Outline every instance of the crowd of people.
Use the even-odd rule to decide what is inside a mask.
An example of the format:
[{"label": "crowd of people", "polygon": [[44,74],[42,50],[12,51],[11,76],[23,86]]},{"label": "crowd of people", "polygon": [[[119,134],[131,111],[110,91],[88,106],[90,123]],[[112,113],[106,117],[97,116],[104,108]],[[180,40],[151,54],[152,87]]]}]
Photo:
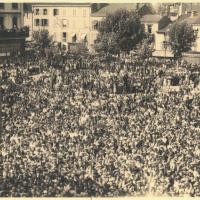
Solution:
[{"label": "crowd of people", "polygon": [[[1,66],[1,79],[3,93],[2,106],[1,155],[0,197],[33,197],[108,196],[166,195],[175,196],[189,195],[194,196],[200,196],[200,137],[199,133],[200,123],[200,97],[198,92],[192,93],[193,89],[198,87],[200,68],[186,63],[181,63],[178,69],[173,61],[149,59],[141,61],[130,56],[108,59],[97,56],[65,55],[59,57],[43,58],[35,56],[33,60],[31,56],[8,61]],[[173,79],[179,90],[166,90]]]}]

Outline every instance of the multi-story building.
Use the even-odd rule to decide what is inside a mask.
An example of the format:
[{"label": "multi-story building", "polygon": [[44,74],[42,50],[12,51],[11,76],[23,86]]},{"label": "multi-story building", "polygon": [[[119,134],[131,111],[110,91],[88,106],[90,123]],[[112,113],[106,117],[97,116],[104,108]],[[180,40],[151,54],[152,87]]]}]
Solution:
[{"label": "multi-story building", "polygon": [[35,31],[43,29],[47,29],[50,35],[52,35],[54,40],[62,45],[63,49],[73,48],[73,44],[84,43],[89,46],[90,44],[90,20],[91,8],[91,4],[87,3],[74,4],[72,3],[50,3],[46,4],[45,3],[41,4],[33,4],[32,8],[33,14],[32,22],[33,26],[32,31]]},{"label": "multi-story building", "polygon": [[[197,60],[199,64],[200,62],[200,19],[200,15],[197,15],[196,12],[191,12],[189,16],[188,13],[183,15],[180,17],[174,22],[179,23],[185,23],[190,24],[196,35],[196,41],[192,44],[191,51],[184,53],[184,57],[187,57],[187,60],[191,60],[189,61],[195,60],[195,63]],[[173,23],[172,22],[170,23],[171,22],[167,23],[156,31],[155,32],[155,39],[153,56],[160,57],[169,57],[167,58],[174,57],[174,56],[170,48],[169,37],[169,32],[171,27]],[[146,18],[150,19],[149,17]]]},{"label": "multi-story building", "polygon": [[28,32],[26,28],[22,27],[24,26],[23,21],[23,4],[17,3],[0,3],[0,56],[4,56],[9,55],[13,52],[20,52],[24,50],[24,46],[25,38]]},{"label": "multi-story building", "polygon": [[144,15],[141,19],[141,23],[144,25],[145,31],[154,36],[154,41],[152,46],[154,50],[153,55],[153,56],[160,57],[169,57],[173,55],[166,49],[167,48],[163,45],[163,41],[166,39],[166,35],[165,32],[163,32],[170,23],[171,25],[171,21],[168,16],[163,16],[156,14],[152,15]]},{"label": "multi-story building", "polygon": [[79,3],[41,3],[37,4],[32,4],[32,17],[30,12],[24,15],[26,19],[24,19],[26,26],[27,24],[31,28],[31,32],[43,29],[47,29],[53,37],[56,42],[60,43],[63,49],[71,49],[78,44],[83,44],[88,47],[89,50],[92,50],[95,41],[98,33],[97,28],[100,21],[109,13],[116,11],[117,9],[121,9],[136,10],[142,15],[151,13],[151,9],[144,4],[123,4],[119,3],[111,4],[101,4]]}]

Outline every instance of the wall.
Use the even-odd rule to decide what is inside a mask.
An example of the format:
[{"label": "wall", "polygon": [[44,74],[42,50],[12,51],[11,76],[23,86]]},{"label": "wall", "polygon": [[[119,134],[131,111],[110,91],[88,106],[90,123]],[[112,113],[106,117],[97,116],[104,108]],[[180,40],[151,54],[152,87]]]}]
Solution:
[{"label": "wall", "polygon": [[169,47],[166,47],[166,50],[163,44],[164,41],[168,41],[168,39],[165,35],[164,33],[156,33],[155,36],[155,46],[154,44],[155,51],[153,52],[153,56],[160,57],[173,57],[173,54],[171,52]]},{"label": "wall", "polygon": [[196,30],[198,29],[199,31],[198,31],[196,40],[192,48],[192,51],[199,52],[200,52],[200,28],[200,24],[198,25],[193,25],[193,29]]}]

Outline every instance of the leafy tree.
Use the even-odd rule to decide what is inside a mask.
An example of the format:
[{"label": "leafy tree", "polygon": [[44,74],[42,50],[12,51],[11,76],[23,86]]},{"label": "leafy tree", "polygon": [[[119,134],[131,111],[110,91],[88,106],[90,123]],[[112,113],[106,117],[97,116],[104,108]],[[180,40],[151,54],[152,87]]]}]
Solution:
[{"label": "leafy tree", "polygon": [[184,22],[180,23],[176,22],[171,27],[169,33],[169,44],[173,53],[175,58],[178,59],[182,57],[182,53],[187,52],[192,49],[191,48],[194,41],[195,43],[196,37],[196,35],[192,27],[193,26],[191,26]]},{"label": "leafy tree", "polygon": [[97,42],[95,45],[95,50],[98,52],[102,52],[114,54],[118,54],[122,51],[123,52],[128,52],[136,47],[137,44],[142,40],[143,36],[144,29],[140,22],[139,16],[134,12],[121,9],[113,13],[107,15],[105,19],[101,22],[99,28],[98,26],[98,31],[99,33],[97,37]]},{"label": "leafy tree", "polygon": [[45,48],[49,48],[53,43],[53,37],[49,35],[49,34],[48,30],[40,30],[38,31],[34,31],[32,36],[33,38],[33,40],[40,51],[43,52],[45,51]]},{"label": "leafy tree", "polygon": [[145,59],[153,56],[152,55],[153,50],[152,46],[151,46],[154,40],[154,38],[152,34],[146,33],[144,35],[144,39],[142,41],[138,46],[136,51],[138,56],[140,57],[138,58]]},{"label": "leafy tree", "polygon": [[139,47],[137,51],[138,56],[142,59],[144,59],[152,57],[152,54],[153,50],[147,40],[143,40],[142,45],[140,45],[140,49]]}]

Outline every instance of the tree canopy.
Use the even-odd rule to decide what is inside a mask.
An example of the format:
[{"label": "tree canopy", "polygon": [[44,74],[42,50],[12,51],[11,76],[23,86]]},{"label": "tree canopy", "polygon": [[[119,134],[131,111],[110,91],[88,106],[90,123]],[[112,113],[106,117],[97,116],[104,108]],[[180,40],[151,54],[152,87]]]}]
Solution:
[{"label": "tree canopy", "polygon": [[95,48],[97,52],[99,52],[103,51],[107,53],[118,54],[122,51],[124,52],[128,52],[136,47],[137,44],[142,40],[144,31],[143,27],[140,22],[139,16],[134,12],[121,9],[113,13],[107,15],[105,19],[101,22],[99,27],[98,28],[98,32],[97,41],[95,45]]},{"label": "tree canopy", "polygon": [[53,43],[53,37],[49,35],[49,34],[48,30],[47,30],[43,29],[45,30],[34,31],[32,37],[33,37],[33,41],[35,42],[37,48],[38,46],[39,50],[44,51],[46,47],[47,48],[50,47]]},{"label": "tree canopy", "polygon": [[139,43],[137,50],[136,49],[137,55],[140,57],[138,58],[145,59],[151,57],[153,52],[153,49],[152,45],[154,41],[154,36],[152,34],[146,33],[145,32],[144,37],[142,41],[140,45]]},{"label": "tree canopy", "polygon": [[169,42],[170,46],[175,58],[177,58],[177,59],[182,57],[182,53],[187,52],[190,50],[191,50],[192,45],[195,41],[196,40],[196,36],[195,32],[191,26],[184,22],[180,23],[176,22],[171,27],[169,33]]}]

